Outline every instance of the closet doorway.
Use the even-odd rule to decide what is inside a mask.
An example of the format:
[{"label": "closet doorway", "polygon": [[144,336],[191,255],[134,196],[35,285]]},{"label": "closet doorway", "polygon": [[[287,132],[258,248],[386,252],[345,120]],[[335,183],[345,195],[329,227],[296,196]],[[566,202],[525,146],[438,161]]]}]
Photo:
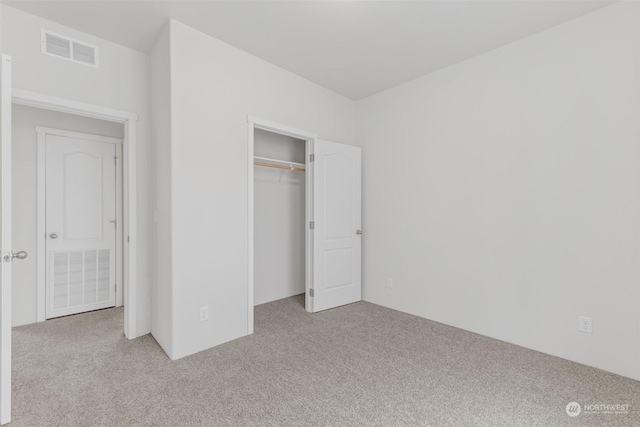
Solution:
[{"label": "closet doorway", "polygon": [[314,134],[248,116],[248,334],[253,333],[253,309],[255,305],[305,293],[305,310],[311,313],[336,307],[361,300],[361,148],[317,139]]},{"label": "closet doorway", "polygon": [[254,306],[305,293],[305,269],[306,178],[306,141],[260,129],[255,129],[254,142],[254,297]]}]

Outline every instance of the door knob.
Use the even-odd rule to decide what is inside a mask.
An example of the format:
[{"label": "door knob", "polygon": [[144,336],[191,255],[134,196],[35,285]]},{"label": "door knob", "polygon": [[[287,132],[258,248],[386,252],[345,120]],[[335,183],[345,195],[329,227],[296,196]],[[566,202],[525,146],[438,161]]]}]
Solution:
[{"label": "door knob", "polygon": [[21,260],[26,258],[28,253],[24,251],[20,251],[16,253],[8,252],[6,252],[2,254],[2,262],[7,263],[11,262],[12,260],[16,258]]},{"label": "door knob", "polygon": [[48,236],[52,239],[56,239],[58,236],[57,234],[53,233],[52,233]]},{"label": "door knob", "polygon": [[356,235],[362,235],[362,231],[360,230],[356,230]]}]

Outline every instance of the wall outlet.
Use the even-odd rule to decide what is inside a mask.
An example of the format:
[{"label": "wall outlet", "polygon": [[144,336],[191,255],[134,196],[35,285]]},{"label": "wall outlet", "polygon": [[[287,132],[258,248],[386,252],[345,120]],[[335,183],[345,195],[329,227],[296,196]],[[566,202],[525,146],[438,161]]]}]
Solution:
[{"label": "wall outlet", "polygon": [[200,321],[207,321],[209,318],[209,310],[208,306],[205,306],[200,308]]},{"label": "wall outlet", "polygon": [[579,316],[579,331],[582,332],[588,333],[592,333],[592,318],[584,316]]},{"label": "wall outlet", "polygon": [[394,287],[393,279],[391,278],[387,278],[386,287],[390,289],[393,289]]}]

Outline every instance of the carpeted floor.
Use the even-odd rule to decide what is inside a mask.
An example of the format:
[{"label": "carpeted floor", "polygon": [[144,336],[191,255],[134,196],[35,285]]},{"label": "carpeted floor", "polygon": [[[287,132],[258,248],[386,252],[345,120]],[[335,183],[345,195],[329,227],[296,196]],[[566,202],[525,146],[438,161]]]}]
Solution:
[{"label": "carpeted floor", "polygon": [[[640,382],[364,302],[311,315],[305,312],[301,295],[255,307],[255,334],[174,362],[168,359],[150,335],[129,342],[122,335],[123,309],[110,309],[14,328],[13,426],[219,426],[272,425],[487,426],[560,426],[565,425],[640,426]],[[630,404],[629,414],[582,414],[572,419],[564,411],[570,401],[593,404]]]}]

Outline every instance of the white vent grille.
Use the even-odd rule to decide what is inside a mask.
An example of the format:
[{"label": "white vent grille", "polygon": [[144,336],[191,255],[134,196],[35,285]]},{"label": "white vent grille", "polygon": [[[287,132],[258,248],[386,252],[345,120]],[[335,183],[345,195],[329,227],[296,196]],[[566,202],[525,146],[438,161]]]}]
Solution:
[{"label": "white vent grille", "polygon": [[72,39],[68,37],[53,33],[46,30],[42,30],[41,42],[42,46],[42,53],[60,58],[66,59],[74,62],[98,68],[98,51],[96,47],[89,44]]},{"label": "white vent grille", "polygon": [[70,40],[48,33],[45,33],[45,37],[46,49],[47,53],[69,59],[71,56],[71,44]]},{"label": "white vent grille", "polygon": [[96,51],[94,47],[93,47],[76,42],[72,42],[73,50],[73,59],[76,61],[85,63],[89,65],[95,65],[96,61]]}]

